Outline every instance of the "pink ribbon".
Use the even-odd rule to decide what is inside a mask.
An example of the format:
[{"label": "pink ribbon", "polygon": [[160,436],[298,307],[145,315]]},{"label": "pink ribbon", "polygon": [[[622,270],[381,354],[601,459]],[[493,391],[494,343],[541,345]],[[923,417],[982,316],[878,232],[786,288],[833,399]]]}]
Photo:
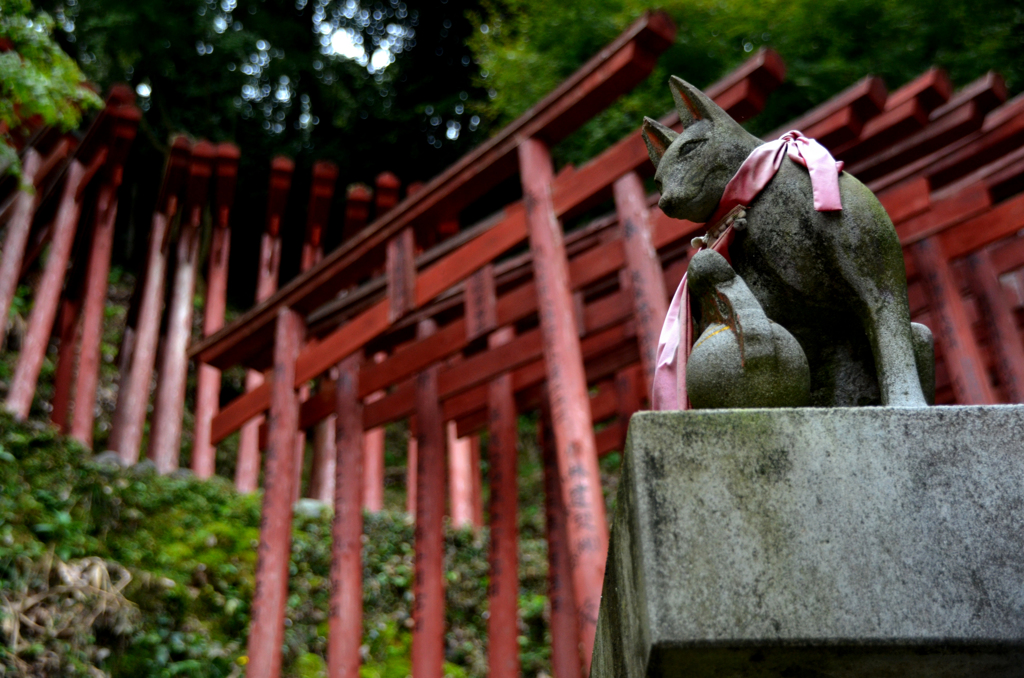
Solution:
[{"label": "pink ribbon", "polygon": [[[748,206],[767,185],[778,171],[785,156],[807,168],[811,179],[814,206],[817,211],[842,210],[838,176],[843,167],[843,162],[836,162],[827,149],[813,139],[808,138],[798,131],[789,131],[777,140],[763,144],[754,149],[725,188],[721,201],[707,223],[714,227],[737,206]],[[657,410],[680,410],[690,409],[686,390],[686,363],[693,341],[692,317],[686,285],[687,279],[685,274],[672,298],[659,340],[652,394],[652,409]],[[731,224],[711,247],[729,260],[728,249],[735,234]]]}]

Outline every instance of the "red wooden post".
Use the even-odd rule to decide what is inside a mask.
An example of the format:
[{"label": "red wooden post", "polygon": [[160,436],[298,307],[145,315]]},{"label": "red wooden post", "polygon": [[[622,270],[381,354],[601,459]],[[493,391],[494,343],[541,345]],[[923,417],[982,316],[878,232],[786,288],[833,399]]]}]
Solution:
[{"label": "red wooden post", "polygon": [[[56,322],[55,332],[58,340],[58,356],[54,376],[54,392],[51,402],[50,420],[65,435],[68,431],[77,344],[79,333],[82,302],[81,289],[69,289],[61,301]],[[72,267],[69,286],[81,287],[82,272],[78,269],[85,267],[85,262],[76,262]]]},{"label": "red wooden post", "polygon": [[629,293],[632,299],[642,366],[648,392],[652,389],[661,328],[667,313],[668,298],[660,262],[652,244],[651,231],[645,193],[639,176],[634,172],[630,172],[614,183],[613,190],[617,213],[622,230],[626,262],[626,277]]},{"label": "red wooden post", "polygon": [[387,293],[389,304],[389,322],[393,323],[415,307],[415,292],[416,276],[413,229],[409,227],[404,229],[387,243],[386,255]]},{"label": "red wooden post", "polygon": [[[292,499],[297,502],[302,495],[302,465],[306,450],[306,429],[299,428],[295,433],[295,482],[292,487],[293,492]],[[309,397],[309,387],[303,383],[299,388],[299,405]],[[304,261],[306,254],[305,242],[303,242],[301,265]],[[284,216],[286,204],[282,203],[280,208],[281,220]],[[305,241],[309,239],[309,233],[307,228]],[[316,249],[311,247],[313,256],[315,256]],[[291,187],[291,176],[289,176],[289,187]],[[273,180],[273,176],[271,171],[271,183]],[[281,231],[280,224],[277,231]],[[279,246],[279,259],[280,257],[280,244]]]},{"label": "red wooden post", "polygon": [[618,414],[624,425],[628,425],[631,415],[641,409],[641,400],[643,391],[640,384],[640,375],[636,365],[621,371],[616,375],[615,381],[617,408]]},{"label": "red wooden post", "polygon": [[[333,494],[335,481],[333,476],[327,483],[320,484],[322,476],[328,468],[336,475],[336,459],[327,463],[321,459],[322,450],[330,449],[337,450],[335,427],[336,429],[336,417],[332,414],[316,424],[314,428],[314,435],[312,444],[314,452],[314,465],[309,492],[310,497],[321,500],[329,488]],[[364,444],[364,460],[365,458],[365,442]]]},{"label": "red wooden post", "polygon": [[[491,678],[516,678],[519,674],[517,613],[518,592],[517,513],[518,509],[517,464],[517,430],[516,413],[511,374],[506,373],[491,381],[488,387],[489,419],[490,501],[490,572],[488,634],[488,650],[489,674]],[[489,346],[493,348],[509,343],[515,335],[510,326],[493,333],[489,338]],[[576,622],[570,617],[571,625]]]},{"label": "red wooden post", "polygon": [[406,487],[407,492],[406,503],[406,512],[415,519],[416,516],[417,498],[418,455],[418,427],[414,416],[409,418],[409,438],[407,444],[407,454]]},{"label": "red wooden post", "polygon": [[29,148],[24,155],[21,180],[22,185],[15,200],[13,213],[8,223],[0,263],[0,347],[6,338],[8,316],[20,276],[22,262],[38,201],[34,187],[42,160],[38,152],[33,148]]},{"label": "red wooden post", "polygon": [[[54,389],[50,404],[50,420],[64,434],[68,433],[70,426],[72,399],[74,387],[78,343],[81,326],[81,311],[83,303],[84,282],[88,267],[88,258],[82,250],[87,244],[84,238],[77,238],[72,250],[70,268],[66,275],[54,330],[58,345],[58,352],[53,379]],[[79,229],[89,228],[88,219],[80,219]]]},{"label": "red wooden post", "polygon": [[191,337],[194,287],[197,272],[202,216],[213,171],[216,148],[208,141],[200,141],[193,146],[186,191],[186,199],[176,246],[176,265],[169,304],[167,327],[157,378],[148,457],[155,463],[158,473],[166,474],[178,469],[178,464],[188,365],[187,350]]},{"label": "red wooden post", "polygon": [[497,327],[497,303],[493,269],[493,265],[489,264],[465,280],[465,316],[466,338],[469,342],[486,335]]},{"label": "red wooden post", "polygon": [[567,526],[568,514],[564,502],[557,456],[557,448],[550,420],[550,410],[545,402],[539,432],[544,468],[545,501],[549,567],[549,580],[548,595],[551,609],[550,618],[550,630],[552,638],[552,669],[555,678],[578,678],[581,674],[581,667],[577,613],[573,592],[571,554]]},{"label": "red wooden post", "polygon": [[105,160],[106,152],[102,150],[87,170],[78,160],[72,160],[67,173],[58,211],[53,225],[49,255],[34,297],[34,301],[21,351],[5,405],[20,421],[28,416],[49,338],[52,331],[81,207],[81,194],[92,175]]},{"label": "red wooden post", "polygon": [[[320,261],[323,255],[322,237],[328,221],[338,170],[337,166],[330,162],[320,161],[313,165],[310,199],[307,211],[307,223],[300,268],[304,272]],[[314,431],[313,444],[313,456],[310,481],[309,496],[324,502],[331,502],[335,494],[334,489],[336,450],[334,434],[328,431],[336,426],[333,415],[317,423]],[[300,475],[301,471],[302,449],[304,445],[304,434],[300,432],[296,454]],[[309,392],[308,385],[301,388],[301,400],[308,400]]]},{"label": "red wooden post", "polygon": [[[364,457],[364,481],[363,496],[364,508],[371,512],[380,512],[383,508],[384,475],[385,469],[385,431],[383,427],[376,427],[365,432],[363,441]],[[366,398],[366,403],[369,404],[383,398],[385,394],[382,390],[372,394]],[[379,352],[374,355],[374,362],[381,363],[386,359],[387,353]]]},{"label": "red wooden post", "polygon": [[450,500],[452,527],[459,528],[473,527],[471,463],[471,452],[469,438],[458,438],[455,421],[448,421],[447,426],[447,436]]},{"label": "red wooden post", "polygon": [[[32,200],[30,206],[30,226],[42,201],[44,185],[57,174],[54,170],[67,159],[73,148],[72,140],[68,135],[61,137],[45,157],[41,157],[36,149],[31,147],[27,148],[23,157],[23,176],[27,177],[26,168],[30,152],[37,156],[36,168],[31,175],[31,181],[25,179],[17,189],[0,206],[0,225],[8,225],[13,221],[19,209],[18,196],[22,194],[22,187],[32,187],[27,192]],[[3,252],[8,252],[7,245],[12,247],[8,256],[18,258],[17,276],[14,280],[15,287],[11,294],[15,294],[17,281],[26,273],[26,261],[31,265],[43,245],[39,242],[30,242],[29,238],[31,227],[25,235],[25,241],[19,249],[16,244],[21,235],[16,236],[8,243],[6,239],[12,237],[11,232],[5,237],[5,245]],[[60,170],[65,170],[66,164]]]},{"label": "red wooden post", "polygon": [[[445,441],[440,404],[437,393],[437,383],[439,368],[435,365],[421,372],[416,379],[416,397],[418,432],[416,519],[415,526],[415,566],[412,653],[412,674],[418,678],[441,678],[444,658],[444,647],[443,520],[445,496]],[[418,336],[422,338],[436,332],[436,324],[431,320],[420,321]]]},{"label": "red wooden post", "polygon": [[[116,215],[116,190],[108,181],[99,187],[92,224],[92,238],[81,253],[87,260],[85,275],[80,282],[82,286],[77,301],[62,304],[62,339],[69,339],[74,343],[76,335],[80,344],[74,390],[74,399],[70,423],[64,428],[73,439],[91,449],[96,390],[98,380],[100,352],[109,269]],[[76,348],[72,345],[61,351],[61,358],[69,357],[60,366],[61,377],[70,375]],[[64,399],[71,391],[70,385],[59,378],[57,390]],[[68,422],[67,403],[60,403],[53,414],[59,417],[58,410],[64,410],[63,421]],[[69,336],[64,336],[64,329],[70,330]]]},{"label": "red wooden post", "polygon": [[[394,322],[415,306],[415,288],[416,274],[414,256],[414,235],[411,227],[407,227],[387,242],[386,259],[388,314],[389,322]],[[420,484],[419,470],[423,467],[419,458],[421,451],[417,443],[410,441],[409,458],[407,469],[407,507],[411,513],[419,517],[417,500]],[[442,455],[444,446],[444,438],[442,433]],[[417,464],[412,463],[413,457],[417,457]],[[416,488],[416,496],[411,492],[412,488]]]},{"label": "red wooden post", "polygon": [[[281,250],[280,226],[290,187],[294,164],[290,159],[278,155],[272,161],[268,193],[267,224],[261,239],[260,261],[257,279],[256,300],[258,304],[273,295],[277,289]],[[257,489],[260,466],[259,447],[259,429],[264,417],[258,416],[241,427],[240,434],[235,483],[239,492],[251,492]],[[254,370],[248,370],[246,378],[246,390],[250,391],[260,386],[264,380],[263,374]]]},{"label": "red wooden post", "polygon": [[304,338],[303,316],[285,307],[278,314],[275,331],[272,401],[269,416],[269,427],[260,539],[248,645],[247,678],[278,678],[281,665],[285,606],[287,597],[292,511],[295,479],[294,451],[299,405],[295,383],[296,360]]},{"label": "red wooden post", "polygon": [[[364,490],[363,495],[364,507],[367,511],[375,513],[383,510],[383,498],[385,461],[384,457],[385,439],[385,430],[381,427],[377,427],[364,432],[364,453],[365,457],[364,474]],[[367,403],[374,402],[367,398]]]},{"label": "red wooden post", "polygon": [[135,350],[139,312],[146,280],[146,270],[139,271],[128,305],[124,328],[115,361],[117,366],[119,381],[114,413],[111,420],[111,432],[107,444],[108,449],[115,450],[113,443],[115,430],[122,425],[120,419],[123,415],[124,388],[130,372],[132,359]]},{"label": "red wooden post", "polygon": [[306,233],[303,245],[301,263],[301,270],[306,271],[321,260],[323,255],[322,236],[328,222],[335,186],[339,171],[335,164],[327,161],[319,161],[313,164],[312,173],[312,183],[307,215]]},{"label": "red wooden post", "polygon": [[471,514],[472,524],[475,529],[481,529],[484,524],[484,519],[481,468],[481,443],[479,435],[468,435],[470,453],[471,483]]},{"label": "red wooden post", "polygon": [[[238,453],[236,464],[235,485],[237,491],[244,493],[255,492],[258,488],[258,479],[260,468],[259,443],[259,429],[264,420],[262,415],[244,424],[240,429]],[[264,379],[263,374],[253,370],[247,370],[245,383],[246,391],[251,391],[263,384]]]},{"label": "red wooden post", "polygon": [[[214,218],[209,255],[203,329],[204,336],[211,336],[223,327],[225,314],[230,246],[230,212],[234,198],[240,154],[238,147],[229,143],[222,143],[217,145],[216,176],[213,206]],[[215,448],[210,441],[210,428],[213,417],[219,409],[219,398],[221,382],[220,369],[199,361],[197,368],[194,437],[191,467],[194,474],[199,478],[209,478],[215,474]]]},{"label": "red wooden post", "polygon": [[178,136],[173,139],[160,193],[152,219],[142,291],[133,349],[128,372],[121,375],[118,402],[113,421],[109,447],[117,451],[124,464],[135,464],[138,459],[149,399],[150,385],[156,360],[161,318],[163,312],[169,224],[178,211],[179,195],[187,176],[192,144],[185,136]]},{"label": "red wooden post", "polygon": [[968,315],[948,262],[938,243],[930,239],[924,239],[911,246],[910,250],[929,296],[936,326],[932,328],[937,342],[942,346],[946,366],[958,404],[993,404],[997,402],[988,378],[980,349],[972,332]]},{"label": "red wooden post", "polygon": [[1024,347],[1016,324],[1013,310],[1006,298],[1007,293],[1000,282],[995,270],[990,250],[982,250],[966,257],[972,280],[972,286],[981,303],[986,322],[989,328],[990,342],[996,357],[996,365],[1001,381],[1005,386],[1009,401],[1015,403],[1024,403]]},{"label": "red wooden post", "polygon": [[334,518],[332,528],[332,546],[330,624],[328,654],[328,678],[358,678],[362,637],[362,475],[363,453],[362,405],[358,396],[359,353],[355,353],[339,364],[336,385],[336,435],[337,447],[336,476],[334,484]]},{"label": "red wooden post", "polygon": [[551,411],[564,504],[567,508],[567,531],[570,547],[573,583],[585,670],[589,671],[598,614],[608,540],[608,534],[586,382],[569,281],[568,266],[561,227],[555,216],[551,197],[552,165],[548,150],[541,140],[529,139],[521,143],[518,150],[533,260]]},{"label": "red wooden post", "polygon": [[363,184],[354,184],[347,187],[345,214],[343,230],[343,240],[350,239],[365,227],[369,219],[370,205],[372,198],[371,190]]},{"label": "red wooden post", "polygon": [[100,355],[110,263],[117,210],[117,193],[123,177],[123,166],[141,118],[141,111],[133,107],[117,107],[108,109],[112,131],[105,177],[97,198],[88,268],[84,290],[81,338],[73,415],[69,435],[87,447],[92,446],[94,416],[100,365]]},{"label": "red wooden post", "polygon": [[377,176],[375,182],[376,186],[375,197],[375,219],[379,219],[398,204],[399,200],[400,182],[397,176],[390,172],[385,171]]},{"label": "red wooden post", "polygon": [[[485,336],[497,327],[497,302],[493,266],[488,264],[466,279],[464,287],[464,312],[466,336],[467,343],[480,337]],[[482,491],[480,472],[480,441],[478,436],[469,437],[470,474],[469,478],[471,490],[470,505],[472,513],[471,521],[474,527],[482,527],[483,521]]]}]

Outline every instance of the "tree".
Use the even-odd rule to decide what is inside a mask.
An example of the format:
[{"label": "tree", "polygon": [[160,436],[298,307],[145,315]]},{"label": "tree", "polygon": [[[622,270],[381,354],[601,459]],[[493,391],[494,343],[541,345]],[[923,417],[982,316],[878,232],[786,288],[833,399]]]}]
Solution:
[{"label": "tree", "polygon": [[[427,179],[479,141],[464,102],[477,94],[472,81],[474,69],[463,42],[472,29],[459,7],[411,0],[186,0],[142,2],[135,0],[66,0],[51,3],[63,43],[92,80],[105,87],[126,80],[138,91],[145,114],[143,128],[153,146],[163,148],[170,133],[181,132],[218,141],[233,140],[243,148],[243,156],[264,159],[275,153],[331,158],[345,168],[362,168],[352,175],[365,180],[366,170],[391,169],[400,161],[408,178]],[[398,161],[380,150],[401,147]]]},{"label": "tree", "polygon": [[10,171],[18,172],[20,166],[15,148],[15,138],[25,135],[35,120],[45,125],[56,125],[65,130],[79,126],[84,111],[100,105],[100,100],[92,91],[84,87],[84,77],[74,61],[63,52],[52,37],[54,22],[47,13],[35,11],[28,0],[0,0],[0,178]]},{"label": "tree", "polygon": [[[120,259],[140,260],[169,137],[174,133],[237,143],[242,152],[234,221],[248,225],[233,235],[230,298],[244,308],[252,303],[259,233],[262,223],[270,158],[279,153],[295,158],[297,166],[289,203],[281,282],[296,273],[307,195],[309,168],[315,160],[328,159],[340,165],[339,204],[349,182],[368,182],[385,169],[397,173],[404,182],[429,180],[485,137],[467,104],[484,96],[474,82],[476,68],[465,42],[473,28],[463,12],[468,5],[446,0],[244,0],[43,0],[56,18],[58,38],[91,80],[103,87],[126,80],[137,92],[144,115],[129,163],[119,214]],[[327,248],[338,244],[339,228],[325,234]],[[333,212],[335,220],[341,213],[340,204]]]}]

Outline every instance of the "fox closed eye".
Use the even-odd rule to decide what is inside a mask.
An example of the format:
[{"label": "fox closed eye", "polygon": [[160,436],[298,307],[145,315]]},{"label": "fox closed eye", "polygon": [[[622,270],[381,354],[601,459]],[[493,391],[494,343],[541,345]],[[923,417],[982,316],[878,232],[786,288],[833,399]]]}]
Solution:
[{"label": "fox closed eye", "polygon": [[707,139],[701,138],[697,139],[691,139],[685,142],[678,150],[679,156],[685,156],[707,141]]}]

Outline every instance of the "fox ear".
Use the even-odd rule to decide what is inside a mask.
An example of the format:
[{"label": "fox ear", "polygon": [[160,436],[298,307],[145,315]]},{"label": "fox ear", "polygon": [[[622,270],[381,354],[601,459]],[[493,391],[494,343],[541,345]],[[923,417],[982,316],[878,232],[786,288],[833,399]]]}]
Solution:
[{"label": "fox ear", "polygon": [[710,122],[742,129],[731,116],[708,96],[689,83],[676,76],[670,76],[669,85],[681,123],[684,129],[700,120],[706,120]]},{"label": "fox ear", "polygon": [[714,118],[710,105],[718,107],[696,88],[677,76],[671,76],[669,80],[670,88],[680,120],[684,128],[688,127],[696,121]]},{"label": "fox ear", "polygon": [[651,160],[655,167],[657,168],[665,152],[674,140],[678,137],[678,133],[666,126],[650,118],[645,116],[641,131],[643,138],[648,149]]}]

